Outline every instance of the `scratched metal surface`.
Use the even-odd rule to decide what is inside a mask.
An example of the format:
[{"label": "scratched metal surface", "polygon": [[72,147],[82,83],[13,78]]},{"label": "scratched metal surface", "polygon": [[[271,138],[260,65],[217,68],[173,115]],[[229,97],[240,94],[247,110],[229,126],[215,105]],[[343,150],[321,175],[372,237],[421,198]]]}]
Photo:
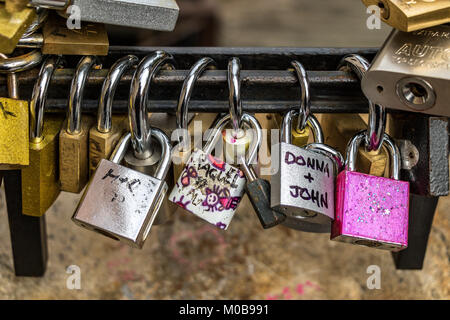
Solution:
[{"label": "scratched metal surface", "polygon": [[[229,229],[223,232],[199,219],[177,210],[171,223],[153,228],[143,250],[133,249],[78,227],[70,219],[80,195],[62,194],[47,215],[49,243],[49,263],[46,275],[42,278],[16,278],[13,272],[8,229],[3,189],[0,196],[0,299],[208,299],[395,299],[450,299],[449,237],[450,225],[450,197],[441,198],[431,233],[423,271],[396,271],[390,254],[384,251],[331,242],[326,234],[308,234],[281,227],[264,231],[245,197]],[[389,30],[385,27],[380,31],[368,31],[364,26],[364,8],[359,1],[337,0],[333,1],[259,0],[257,7],[252,0],[222,0],[219,12],[223,21],[221,45],[314,46],[379,46]],[[67,290],[66,285],[66,268],[74,263],[81,268],[81,290]],[[369,290],[366,286],[366,267],[374,264],[381,267],[381,290]]]}]

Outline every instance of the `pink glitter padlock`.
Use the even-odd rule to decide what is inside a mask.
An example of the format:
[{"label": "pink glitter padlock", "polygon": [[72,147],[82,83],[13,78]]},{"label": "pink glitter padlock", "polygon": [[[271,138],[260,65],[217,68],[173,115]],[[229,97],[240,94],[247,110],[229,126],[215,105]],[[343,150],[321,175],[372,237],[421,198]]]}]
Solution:
[{"label": "pink glitter padlock", "polygon": [[336,208],[335,219],[332,224],[331,240],[339,241],[393,251],[398,251],[406,248],[408,244],[409,189],[409,182],[399,181],[401,160],[398,148],[389,136],[385,133],[383,142],[391,154],[391,175],[392,179],[355,172],[357,151],[366,134],[363,130],[351,140],[347,148],[347,158],[346,169],[337,176],[336,199]]}]

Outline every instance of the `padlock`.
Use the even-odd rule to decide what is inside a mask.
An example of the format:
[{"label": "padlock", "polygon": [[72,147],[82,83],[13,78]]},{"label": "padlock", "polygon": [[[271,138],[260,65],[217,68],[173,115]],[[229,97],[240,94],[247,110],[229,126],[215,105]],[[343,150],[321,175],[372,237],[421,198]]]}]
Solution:
[{"label": "padlock", "polygon": [[[161,144],[153,144],[151,137],[152,128],[150,124],[148,113],[150,109],[148,103],[148,98],[151,81],[159,70],[164,66],[173,61],[173,56],[163,51],[156,51],[142,59],[138,65],[133,77],[130,88],[129,103],[129,124],[132,137],[132,141],[133,147],[125,154],[124,161],[125,166],[148,175],[153,175],[164,151],[161,148]],[[164,198],[160,211],[154,224],[162,224],[169,220],[172,214],[175,210],[175,206]],[[171,170],[164,176],[170,188],[174,180],[172,176],[173,171]]]},{"label": "padlock", "polygon": [[61,57],[57,56],[49,56],[45,61],[42,66],[32,94],[30,105],[30,141],[29,145],[30,165],[21,170],[22,190],[22,211],[24,215],[35,216],[42,216],[54,202],[60,193],[60,188],[58,176],[58,137],[64,120],[61,116],[47,114],[44,121],[45,106],[47,95],[47,90],[52,76],[55,69],[62,65]]},{"label": "padlock", "polygon": [[409,182],[399,181],[401,161],[398,148],[388,135],[384,134],[384,144],[391,153],[391,178],[378,177],[356,172],[355,169],[358,147],[364,141],[366,132],[361,131],[350,140],[347,150],[346,168],[338,175],[336,187],[336,214],[332,226],[331,239],[333,240],[393,251],[397,251],[406,248],[408,243],[409,190]]},{"label": "padlock", "polygon": [[245,191],[262,226],[265,229],[271,228],[285,221],[286,220],[286,216],[280,212],[273,210],[270,206],[271,185],[268,181],[257,177],[255,172],[251,165],[246,162],[246,160],[241,158],[241,162],[240,166],[246,177]]},{"label": "padlock", "polygon": [[90,129],[96,120],[88,116],[84,116],[81,122],[82,106],[82,99],[86,81],[89,73],[93,66],[98,63],[96,56],[85,56],[78,63],[75,74],[72,80],[68,105],[67,118],[64,127],[59,136],[60,155],[59,160],[59,166],[61,189],[63,191],[78,193],[83,189],[87,182],[89,177],[88,141]]},{"label": "padlock", "polygon": [[145,1],[139,0],[96,0],[94,8],[91,0],[30,0],[31,6],[42,7],[58,10],[59,14],[67,18],[71,15],[78,15],[81,21],[88,21],[123,26],[165,31],[173,31],[178,17],[179,8],[175,0],[167,0],[161,1],[149,0]]},{"label": "padlock", "polygon": [[108,159],[115,146],[127,128],[127,118],[123,116],[114,116],[112,113],[112,108],[115,91],[124,73],[138,62],[138,58],[133,55],[128,55],[116,61],[110,69],[103,83],[102,90],[100,96],[97,115],[97,126],[90,129],[89,134],[89,161],[90,175],[94,172],[100,159]]},{"label": "padlock", "polygon": [[42,33],[34,33],[21,38],[16,47],[37,48],[41,48],[43,54],[79,55],[93,55],[104,56],[108,54],[109,46],[109,42],[106,28],[104,24],[89,22],[84,22],[80,24],[80,28],[69,29],[66,24],[67,20],[53,13],[44,25],[42,29]]},{"label": "padlock", "polygon": [[[203,149],[195,149],[188,161],[185,168],[169,196],[169,200],[191,213],[222,229],[227,229],[242,198],[244,191],[246,180],[243,172],[239,169],[213,156],[212,152],[225,127],[231,120],[229,113],[217,121]],[[247,163],[253,163],[257,155],[260,144],[262,140],[260,125],[254,117],[244,112],[241,121],[252,127],[256,132],[256,136],[246,157]]]},{"label": "padlock", "polygon": [[215,61],[209,57],[205,57],[200,59],[193,65],[184,81],[178,102],[176,115],[177,129],[177,139],[178,143],[174,148],[172,155],[174,183],[184,169],[185,164],[196,144],[200,144],[201,148],[202,140],[203,128],[210,128],[217,116],[217,114],[204,113],[196,113],[189,121],[189,112],[188,107],[195,83],[202,73],[209,68],[215,68]]},{"label": "padlock", "polygon": [[21,11],[11,13],[7,12],[6,8],[4,3],[0,3],[0,25],[2,26],[0,29],[0,52],[7,54],[12,53],[20,39],[28,27],[32,22],[35,18],[36,12],[34,8],[26,8]]},{"label": "padlock", "polygon": [[[299,112],[292,110],[286,114],[283,120],[283,124],[281,136],[281,142],[272,148],[278,148],[279,152],[277,161],[271,165],[275,170],[271,182],[272,186],[271,195],[271,205],[272,209],[279,211],[291,218],[295,218],[299,217],[302,221],[326,225],[330,226],[331,221],[334,217],[334,181],[336,173],[335,166],[332,160],[328,157],[321,154],[298,147],[291,144],[291,120]],[[308,124],[312,129],[315,139],[317,143],[323,144],[323,134],[320,125],[314,115],[308,116]]]},{"label": "padlock", "polygon": [[27,4],[28,4],[29,0],[5,0],[5,3],[6,11],[10,13],[19,12],[26,8]]},{"label": "padlock", "polygon": [[[15,73],[8,73],[7,80],[9,98],[4,98],[0,97],[0,170],[6,170],[19,169],[25,166],[29,165],[29,106],[28,101],[19,100],[18,93],[18,87],[17,78]],[[0,53],[0,57],[5,59],[7,58],[4,54]]]},{"label": "padlock", "polygon": [[152,137],[160,143],[162,152],[155,175],[153,177],[126,167],[120,164],[130,144],[131,134],[127,133],[118,144],[110,160],[102,159],[90,181],[72,218],[74,222],[82,227],[95,231],[110,238],[121,241],[133,247],[142,248],[157,215],[168,188],[165,181],[165,177],[170,168],[170,156],[171,148],[169,138],[159,129],[153,128],[151,132]]},{"label": "padlock", "polygon": [[409,32],[434,26],[444,24],[450,22],[450,0],[382,0],[361,0],[367,7],[372,6],[378,6],[380,11],[380,18],[389,25],[397,29],[405,32]]},{"label": "padlock", "polygon": [[450,110],[447,105],[450,100],[450,93],[448,89],[450,82],[450,75],[448,71],[450,66],[450,25],[441,25],[426,29],[414,31],[409,33],[393,30],[373,61],[371,66],[364,76],[362,82],[362,89],[368,99],[374,103],[384,105],[390,108],[450,117]]}]

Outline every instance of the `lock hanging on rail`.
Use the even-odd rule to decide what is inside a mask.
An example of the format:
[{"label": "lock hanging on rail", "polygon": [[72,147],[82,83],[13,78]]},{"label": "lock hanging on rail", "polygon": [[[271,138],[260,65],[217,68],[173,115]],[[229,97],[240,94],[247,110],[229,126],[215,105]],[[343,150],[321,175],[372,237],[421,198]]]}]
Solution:
[{"label": "lock hanging on rail", "polygon": [[338,175],[336,187],[336,215],[332,225],[331,240],[366,246],[393,251],[398,251],[407,247],[408,241],[409,195],[409,182],[399,180],[401,163],[398,147],[386,133],[383,138],[384,144],[391,153],[391,178],[387,178],[369,175],[355,171],[357,150],[360,144],[364,141],[366,132],[361,130],[349,143],[347,149],[346,169]]}]

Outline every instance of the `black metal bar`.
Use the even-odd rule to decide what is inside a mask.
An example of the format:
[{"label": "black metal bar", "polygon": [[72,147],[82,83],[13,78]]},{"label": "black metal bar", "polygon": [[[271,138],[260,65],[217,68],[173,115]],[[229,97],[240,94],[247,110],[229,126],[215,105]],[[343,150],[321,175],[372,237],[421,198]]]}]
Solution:
[{"label": "black metal bar", "polygon": [[392,253],[395,265],[397,269],[412,270],[418,270],[422,269],[425,257],[429,235],[432,225],[434,215],[438,201],[438,197],[426,197],[410,194],[410,201],[409,223],[408,234],[408,248],[399,252]]},{"label": "black metal bar", "polygon": [[[313,112],[354,112],[363,113],[368,111],[368,103],[361,91],[359,82],[353,74],[335,70],[340,59],[348,53],[358,53],[372,60],[377,49],[345,48],[195,48],[111,47],[109,56],[101,58],[104,70],[95,70],[90,74],[85,91],[83,112],[96,112],[98,95],[108,67],[125,54],[135,54],[142,57],[159,49],[163,49],[174,55],[177,70],[161,71],[152,82],[150,93],[150,112],[175,112],[176,106],[182,83],[189,69],[196,60],[204,56],[210,56],[217,61],[217,70],[208,71],[197,81],[189,109],[194,112],[226,112],[228,108],[228,91],[226,73],[227,62],[230,57],[237,56],[241,59],[242,69],[242,96],[244,110],[248,112],[283,112],[299,105],[300,93],[298,81],[293,72],[289,71],[291,60],[296,59],[303,63],[308,72],[311,88]],[[65,69],[56,71],[50,85],[48,104],[48,111],[62,112],[66,109],[70,83],[74,73],[73,69],[80,57],[76,56],[68,57]],[[133,71],[129,71],[123,78],[115,96],[114,112],[126,113],[129,87]],[[25,99],[29,99],[38,74],[38,68],[18,75],[21,88],[21,96]],[[6,94],[6,77],[0,77],[0,95]],[[208,101],[214,98],[214,103]]]},{"label": "black metal bar", "polygon": [[43,276],[46,270],[48,253],[47,244],[45,216],[41,217],[36,217],[26,216],[22,214],[21,170],[18,170],[4,172],[3,177],[4,181],[10,232],[12,250],[15,272],[16,276],[40,277]]}]

